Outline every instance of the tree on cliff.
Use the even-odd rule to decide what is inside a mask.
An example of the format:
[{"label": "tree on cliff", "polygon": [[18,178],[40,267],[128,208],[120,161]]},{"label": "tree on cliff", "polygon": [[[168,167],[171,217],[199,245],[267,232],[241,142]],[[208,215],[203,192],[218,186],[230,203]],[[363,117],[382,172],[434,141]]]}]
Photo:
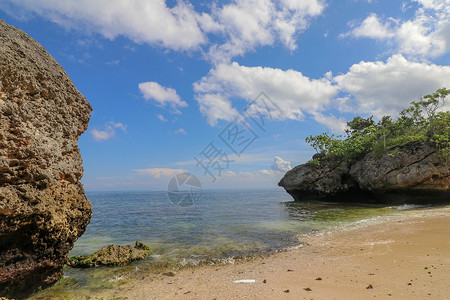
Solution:
[{"label": "tree on cliff", "polygon": [[[425,96],[418,101],[413,101],[409,107],[401,111],[399,116],[395,119],[390,116],[384,116],[376,124],[372,116],[365,119],[359,116],[355,117],[352,121],[348,122],[345,136],[326,133],[320,135],[307,137],[306,142],[313,146],[317,152],[323,154],[319,157],[330,157],[341,161],[354,162],[369,153],[380,155],[386,151],[396,146],[400,146],[412,141],[419,141],[421,142],[430,141],[435,143],[439,149],[439,153],[441,157],[447,159],[450,155],[450,111],[439,111],[445,104],[446,97],[450,94],[450,89],[442,88],[431,94]],[[311,162],[317,163],[320,161],[316,159]]]}]

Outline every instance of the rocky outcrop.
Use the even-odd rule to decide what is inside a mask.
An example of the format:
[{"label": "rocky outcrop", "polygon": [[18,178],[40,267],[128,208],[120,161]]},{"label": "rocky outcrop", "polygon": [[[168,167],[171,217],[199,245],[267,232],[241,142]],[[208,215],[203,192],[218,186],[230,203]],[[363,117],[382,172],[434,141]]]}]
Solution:
[{"label": "rocky outcrop", "polygon": [[9,296],[22,297],[39,287],[43,287],[56,281],[62,274],[62,267],[74,243],[84,232],[92,214],[91,204],[86,198],[80,180],[83,174],[82,159],[77,144],[78,138],[87,128],[92,109],[86,99],[75,87],[63,68],[47,53],[43,47],[23,32],[0,20],[0,296]]},{"label": "rocky outcrop", "polygon": [[320,165],[309,163],[298,166],[287,172],[279,183],[296,201],[315,200],[328,200],[350,202],[406,203],[429,203],[450,200],[450,161],[439,156],[437,147],[432,143],[410,142],[408,144],[390,149],[380,157],[369,154],[362,159],[351,165],[344,162],[340,163],[326,158],[321,161]]},{"label": "rocky outcrop", "polygon": [[121,266],[126,265],[134,261],[147,258],[150,254],[150,248],[146,245],[138,241],[137,240],[134,247],[130,245],[123,246],[121,245],[111,245],[103,247],[101,249],[90,255],[73,256],[67,261],[67,265],[78,268],[84,268],[104,266]]}]

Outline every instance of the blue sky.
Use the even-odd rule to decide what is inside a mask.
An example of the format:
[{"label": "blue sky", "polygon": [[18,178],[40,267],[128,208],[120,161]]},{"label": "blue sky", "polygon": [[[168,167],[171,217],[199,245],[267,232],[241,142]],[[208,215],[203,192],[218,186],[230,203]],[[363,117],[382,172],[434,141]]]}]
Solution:
[{"label": "blue sky", "polygon": [[[63,67],[94,108],[88,129],[79,140],[85,171],[82,181],[87,190],[165,190],[171,177],[178,172],[189,172],[198,176],[204,188],[273,188],[287,170],[308,160],[315,151],[304,142],[305,137],[327,131],[341,134],[347,122],[357,115],[380,117],[385,114],[394,115],[413,101],[442,87],[450,87],[450,0],[383,1],[379,0],[282,0],[278,1],[254,0],[215,1],[109,0],[0,0],[0,18],[24,31],[39,42]],[[264,120],[264,126],[259,127],[255,120],[257,115]]]}]

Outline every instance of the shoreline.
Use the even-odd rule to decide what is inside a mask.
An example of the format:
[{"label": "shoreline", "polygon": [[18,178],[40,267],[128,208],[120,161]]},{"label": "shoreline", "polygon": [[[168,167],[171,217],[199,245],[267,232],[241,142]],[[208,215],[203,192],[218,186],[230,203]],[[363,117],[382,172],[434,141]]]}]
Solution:
[{"label": "shoreline", "polygon": [[[93,299],[123,297],[121,299],[321,299],[421,299],[425,298],[450,299],[450,238],[448,232],[450,228],[450,205],[446,207],[418,210],[411,214],[358,222],[351,226],[321,233],[317,235],[300,235],[303,247],[285,250],[272,254],[239,261],[223,265],[200,266],[192,268],[183,268],[174,274],[169,273],[157,274],[144,271],[138,276],[129,277],[113,288],[98,291],[90,295]],[[255,283],[233,283],[237,280],[255,280]],[[41,299],[37,293],[32,299]]]}]

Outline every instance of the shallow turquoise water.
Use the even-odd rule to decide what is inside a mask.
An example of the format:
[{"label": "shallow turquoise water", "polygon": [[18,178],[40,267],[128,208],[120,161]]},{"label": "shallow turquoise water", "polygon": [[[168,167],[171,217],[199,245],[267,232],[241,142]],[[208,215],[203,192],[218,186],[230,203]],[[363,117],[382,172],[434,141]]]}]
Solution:
[{"label": "shallow turquoise water", "polygon": [[370,205],[342,205],[330,203],[295,203],[283,189],[276,190],[217,190],[203,191],[202,195],[193,206],[181,207],[173,204],[167,197],[166,192],[90,192],[86,195],[93,205],[93,216],[85,234],[77,241],[70,255],[91,253],[106,245],[113,244],[133,244],[138,240],[148,244],[152,250],[152,257],[146,263],[194,264],[203,261],[217,260],[269,251],[274,251],[299,244],[297,234],[319,230],[345,222],[350,222],[378,214],[387,214],[392,208]]},{"label": "shallow turquoise water", "polygon": [[152,255],[148,259],[132,263],[129,267],[82,269],[65,268],[65,279],[48,290],[43,294],[62,295],[88,294],[115,286],[128,276],[131,277],[163,268],[175,269],[203,264],[231,262],[244,257],[268,253],[301,244],[301,235],[328,230],[370,219],[397,214],[403,210],[416,210],[422,208],[415,206],[400,206],[394,207],[357,204],[347,205],[332,203],[307,203],[293,202],[291,197],[282,189],[275,190],[211,190],[203,191],[201,196],[194,205],[183,207],[175,205],[169,200],[166,192],[88,192],[87,196],[93,205],[93,216],[85,233],[76,243],[70,255],[89,254],[104,246],[112,244],[134,244],[137,239],[151,246]]}]

